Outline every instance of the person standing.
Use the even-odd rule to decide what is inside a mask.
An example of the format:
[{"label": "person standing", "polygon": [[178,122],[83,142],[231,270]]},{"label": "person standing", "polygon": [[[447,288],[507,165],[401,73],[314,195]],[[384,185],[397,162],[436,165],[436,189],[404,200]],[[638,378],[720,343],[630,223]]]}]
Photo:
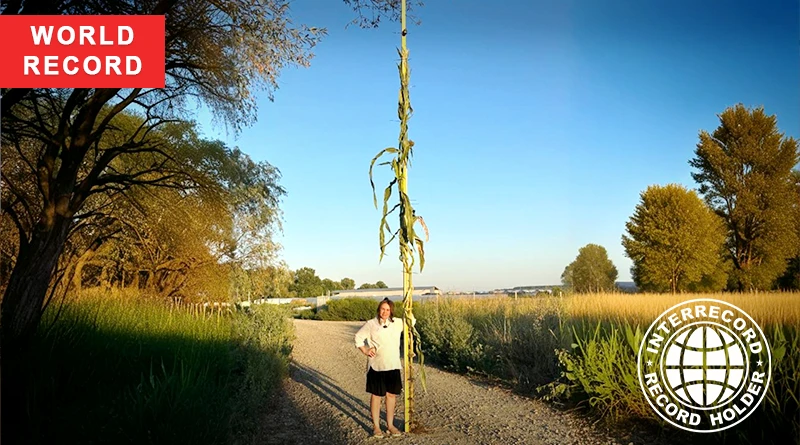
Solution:
[{"label": "person standing", "polygon": [[[377,316],[367,321],[355,335],[355,346],[368,357],[366,381],[366,391],[371,394],[370,409],[374,428],[373,437],[382,437],[383,433],[380,427],[380,412],[382,397],[386,399],[386,418],[388,433],[395,437],[403,435],[393,424],[397,396],[402,390],[401,368],[402,368],[400,347],[403,331],[403,320],[394,318],[394,303],[386,298],[379,303],[377,310]],[[412,318],[412,326],[416,320]]]}]

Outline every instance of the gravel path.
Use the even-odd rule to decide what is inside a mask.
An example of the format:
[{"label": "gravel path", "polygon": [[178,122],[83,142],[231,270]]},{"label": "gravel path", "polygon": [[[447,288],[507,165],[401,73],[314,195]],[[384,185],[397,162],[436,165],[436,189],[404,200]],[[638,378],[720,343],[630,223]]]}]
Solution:
[{"label": "gravel path", "polygon": [[[265,417],[259,444],[354,444],[387,442],[409,444],[562,444],[656,443],[652,438],[643,439],[637,435],[613,439],[604,431],[577,415],[561,412],[542,402],[513,394],[509,391],[456,374],[445,372],[426,364],[428,394],[417,384],[417,418],[423,426],[422,430],[397,438],[371,439],[372,424],[369,414],[369,394],[365,393],[366,357],[353,346],[353,337],[363,322],[328,322],[308,320],[294,320],[297,335],[289,378],[273,400],[273,408]],[[396,407],[395,426],[403,430],[402,393]],[[385,431],[385,414],[382,409],[382,427]]]}]

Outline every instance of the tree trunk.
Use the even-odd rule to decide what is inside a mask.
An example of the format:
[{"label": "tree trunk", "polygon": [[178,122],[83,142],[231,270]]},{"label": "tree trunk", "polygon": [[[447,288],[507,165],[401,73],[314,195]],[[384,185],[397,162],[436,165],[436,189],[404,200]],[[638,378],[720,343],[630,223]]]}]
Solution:
[{"label": "tree trunk", "polygon": [[110,290],[110,286],[108,274],[108,267],[107,265],[103,265],[101,271],[101,273],[99,279],[99,286],[103,288],[103,289],[107,291]]},{"label": "tree trunk", "polygon": [[140,270],[136,270],[134,274],[133,279],[131,284],[131,288],[137,290],[140,288],[140,278],[141,272]]},{"label": "tree trunk", "polygon": [[4,359],[15,355],[27,346],[38,326],[41,316],[41,310],[50,285],[52,276],[68,236],[70,221],[59,216],[50,230],[36,230],[30,243],[20,248],[20,255],[11,275],[0,309],[0,319],[2,323],[2,347]]},{"label": "tree trunk", "polygon": [[72,281],[73,287],[76,293],[80,294],[82,290],[82,272],[85,265],[95,254],[97,248],[100,244],[99,242],[95,242],[79,257],[75,264],[75,269],[73,275]]},{"label": "tree trunk", "polygon": [[147,291],[151,291],[154,290],[155,286],[155,271],[151,270],[148,270],[144,271],[146,275],[144,287]]},{"label": "tree trunk", "polygon": [[74,291],[78,296],[82,291],[82,273],[85,263],[80,257],[75,265],[75,268],[73,272],[72,281]]},{"label": "tree trunk", "polygon": [[2,347],[2,383],[3,405],[2,413],[3,439],[15,443],[28,443],[35,429],[27,417],[26,402],[27,386],[25,382],[27,375],[34,371],[35,361],[29,359],[32,342],[41,319],[43,304],[49,289],[50,284],[69,231],[69,220],[57,218],[52,228],[35,231],[30,243],[20,247],[20,254],[9,279],[0,310],[0,331]]}]

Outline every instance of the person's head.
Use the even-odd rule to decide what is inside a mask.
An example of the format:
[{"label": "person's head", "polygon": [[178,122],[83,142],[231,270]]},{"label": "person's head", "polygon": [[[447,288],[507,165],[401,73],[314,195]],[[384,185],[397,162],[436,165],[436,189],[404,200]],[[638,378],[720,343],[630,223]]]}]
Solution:
[{"label": "person's head", "polygon": [[377,315],[379,319],[388,319],[393,322],[394,303],[388,298],[384,298],[379,304],[377,310]]}]

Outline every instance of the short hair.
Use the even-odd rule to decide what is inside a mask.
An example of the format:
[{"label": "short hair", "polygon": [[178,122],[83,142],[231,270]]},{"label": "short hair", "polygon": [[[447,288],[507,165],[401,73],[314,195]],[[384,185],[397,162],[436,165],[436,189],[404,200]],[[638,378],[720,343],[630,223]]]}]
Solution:
[{"label": "short hair", "polygon": [[378,304],[376,312],[377,318],[380,318],[380,308],[382,304],[386,303],[389,307],[390,313],[389,319],[392,323],[393,322],[394,314],[394,303],[388,298],[389,297],[385,298]]}]

